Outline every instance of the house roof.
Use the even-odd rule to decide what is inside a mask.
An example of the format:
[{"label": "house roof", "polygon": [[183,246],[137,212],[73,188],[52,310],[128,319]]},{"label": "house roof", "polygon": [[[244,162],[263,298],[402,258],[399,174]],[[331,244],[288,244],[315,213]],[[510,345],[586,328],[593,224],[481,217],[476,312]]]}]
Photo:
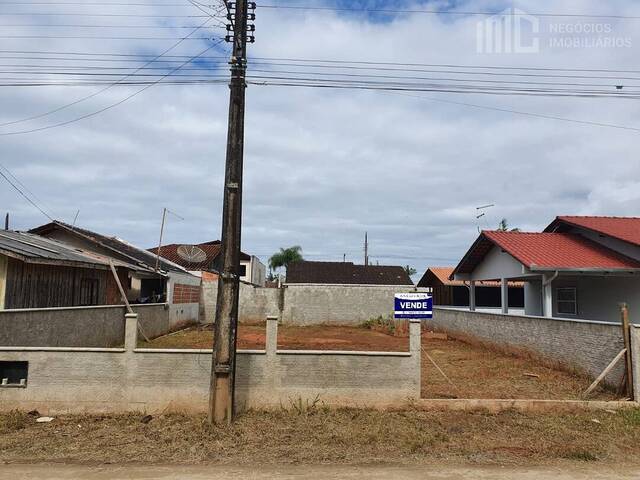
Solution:
[{"label": "house roof", "polygon": [[413,285],[413,282],[402,266],[390,266],[356,265],[351,262],[323,262],[301,261],[288,265],[286,283],[332,284],[361,284],[384,285]]},{"label": "house roof", "polygon": [[[422,284],[423,280],[427,281],[427,276],[430,271],[435,276],[437,280],[445,286],[465,286],[465,281],[460,280],[451,279],[455,267],[429,267],[417,285],[418,287],[431,285]],[[476,283],[476,286],[493,287],[501,287],[501,281],[481,281]],[[509,281],[508,284],[509,287],[522,287],[525,282]]]},{"label": "house roof", "polygon": [[[128,259],[133,263],[150,271],[155,271],[156,257],[148,251],[138,248],[119,238],[106,236],[89,230],[70,225],[60,221],[53,221],[53,222],[37,227],[29,231],[29,233],[45,236],[50,232],[57,230],[64,230]],[[160,258],[160,269],[164,271],[185,272],[185,269],[176,264]]]},{"label": "house roof", "polygon": [[558,216],[545,230],[545,232],[552,232],[561,231],[564,225],[581,227],[605,235],[630,243],[634,245],[640,246],[640,217],[618,217],[596,216]]},{"label": "house roof", "polygon": [[483,231],[455,269],[453,274],[471,273],[493,247],[497,246],[509,254],[532,271],[539,270],[573,270],[577,271],[596,270],[600,271],[631,270],[640,269],[640,263],[579,235],[566,233],[543,233]]},{"label": "house roof", "polygon": [[[160,253],[161,257],[181,266],[186,269],[192,271],[203,271],[214,270],[214,264],[221,251],[221,244],[219,240],[212,241],[198,244],[173,244],[163,245],[160,249]],[[193,246],[198,247],[204,251],[206,255],[206,259],[201,262],[190,262],[182,258],[178,253],[178,248],[182,246]],[[241,252],[240,259],[246,261],[251,259],[250,255]],[[148,249],[153,255],[157,255],[158,247]]]},{"label": "house roof", "polygon": [[33,234],[28,233],[4,230],[0,232],[0,253],[27,263],[70,266],[89,268],[108,269],[110,260],[117,267],[125,267],[135,271],[140,267],[116,260],[91,252],[70,246],[60,242]]}]

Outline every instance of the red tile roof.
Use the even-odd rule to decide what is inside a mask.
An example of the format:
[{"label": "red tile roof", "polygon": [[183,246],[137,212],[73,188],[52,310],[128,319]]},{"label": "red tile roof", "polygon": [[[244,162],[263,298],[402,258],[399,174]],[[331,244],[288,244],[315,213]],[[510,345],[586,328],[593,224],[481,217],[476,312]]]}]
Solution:
[{"label": "red tile roof", "polygon": [[640,246],[640,218],[636,217],[620,217],[586,216],[558,216],[544,231],[551,232],[556,230],[563,224],[581,227]]},{"label": "red tile roof", "polygon": [[640,262],[636,261],[576,234],[560,233],[530,233],[518,232],[484,231],[482,235],[514,257],[524,265],[532,269],[596,269],[607,270],[640,268]]},{"label": "red tile roof", "polygon": [[[449,277],[453,275],[454,267],[429,267],[422,278],[424,278],[429,270],[444,286],[464,286],[465,282],[461,280],[451,280]],[[476,284],[477,286],[494,287],[502,286],[500,281],[481,281]],[[523,287],[524,282],[511,281],[507,284],[511,287]],[[420,287],[429,285],[421,285],[422,279],[417,286]]]}]

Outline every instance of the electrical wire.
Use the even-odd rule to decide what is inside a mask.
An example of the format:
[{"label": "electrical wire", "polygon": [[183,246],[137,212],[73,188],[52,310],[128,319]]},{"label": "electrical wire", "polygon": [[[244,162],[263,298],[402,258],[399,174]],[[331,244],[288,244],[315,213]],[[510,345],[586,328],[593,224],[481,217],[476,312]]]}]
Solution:
[{"label": "electrical wire", "polygon": [[[259,8],[272,9],[297,10],[323,11],[376,13],[385,14],[419,14],[442,15],[467,16],[522,16],[526,14],[520,12],[507,10],[499,11],[471,11],[449,10],[418,9],[368,8],[319,6],[297,5],[258,4]],[[608,14],[561,13],[539,12],[527,12],[526,15],[540,17],[592,18],[613,19],[630,20],[639,20],[640,16]]]},{"label": "electrical wire", "polygon": [[[0,175],[25,199],[41,213],[50,220],[53,221],[53,218],[47,213],[33,200],[21,189],[14,183],[12,181],[1,169],[0,171]],[[0,167],[8,172],[15,178],[5,166],[0,164]]]},{"label": "electrical wire", "polygon": [[[97,115],[116,107],[142,93],[153,86],[158,84],[162,79],[167,78],[170,74],[175,72],[185,65],[214,48],[218,44],[215,44],[208,47],[197,55],[184,62],[184,64],[177,67],[160,79],[144,87],[121,100],[93,112],[77,117],[73,119],[55,124],[37,128],[26,130],[10,132],[0,133],[0,136],[12,136],[33,133],[47,130],[72,124]],[[219,42],[218,43],[224,41],[224,39]]]},{"label": "electrical wire", "polygon": [[[8,122],[0,123],[0,127],[8,126],[26,122],[42,118],[59,112],[88,100],[97,96],[119,84],[121,82],[117,81],[112,84],[98,91],[80,98],[80,99],[74,101],[48,111],[39,114],[16,120]],[[185,40],[180,40],[144,64],[141,68],[148,66],[182,44]],[[199,26],[195,28],[185,37],[188,38],[206,26],[211,20],[207,19]],[[120,80],[122,81],[126,80],[131,75],[126,75]],[[133,73],[137,73],[139,69],[133,72]]]},{"label": "electrical wire", "polygon": [[413,98],[430,101],[457,105],[480,109],[502,112],[538,118],[547,119],[566,122],[584,125],[619,129],[631,131],[640,132],[640,128],[624,126],[622,125],[580,120],[551,115],[528,112],[517,110],[475,104],[435,98],[396,92],[390,92],[390,94],[396,95],[400,95]]}]

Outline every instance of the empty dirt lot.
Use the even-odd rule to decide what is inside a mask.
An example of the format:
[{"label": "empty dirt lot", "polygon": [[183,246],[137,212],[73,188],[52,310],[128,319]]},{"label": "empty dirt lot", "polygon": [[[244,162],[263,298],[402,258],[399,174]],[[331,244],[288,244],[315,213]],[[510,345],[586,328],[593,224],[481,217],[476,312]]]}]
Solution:
[{"label": "empty dirt lot", "polygon": [[[545,366],[533,360],[512,355],[506,355],[478,346],[451,339],[445,340],[431,337],[428,332],[422,336],[422,397],[426,398],[581,399],[581,393],[589,386],[589,379]],[[331,326],[318,325],[308,327],[280,326],[278,332],[278,349],[304,349],[374,351],[408,351],[408,338],[359,327]],[[163,348],[211,348],[213,335],[211,328],[195,327],[153,340],[149,343],[141,342],[140,347]],[[265,349],[265,325],[239,325],[238,345],[239,349]],[[611,391],[599,390],[588,398],[596,400],[611,400],[617,398]],[[449,380],[444,377],[435,367],[428,357],[434,360]]]}]

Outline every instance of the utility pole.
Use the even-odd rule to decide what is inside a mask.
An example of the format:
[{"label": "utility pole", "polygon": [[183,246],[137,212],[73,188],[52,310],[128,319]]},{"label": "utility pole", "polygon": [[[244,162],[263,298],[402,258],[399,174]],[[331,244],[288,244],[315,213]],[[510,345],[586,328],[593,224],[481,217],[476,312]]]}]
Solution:
[{"label": "utility pole", "polygon": [[368,232],[365,232],[364,252],[364,265],[367,266],[369,265],[368,246]]},{"label": "utility pole", "polygon": [[4,228],[7,232],[9,229],[9,214],[7,211],[5,218],[5,228]]},{"label": "utility pole", "polygon": [[225,2],[228,9],[228,18],[232,24],[226,28],[234,34],[227,36],[225,40],[234,42],[230,62],[231,71],[229,112],[222,225],[221,252],[223,262],[218,284],[218,295],[216,309],[208,418],[209,423],[223,424],[232,422],[234,415],[234,402],[236,339],[238,318],[239,274],[241,235],[245,97],[246,85],[245,81],[247,56],[246,51],[247,41],[254,42],[254,36],[248,38],[247,33],[256,27],[248,25],[248,20],[255,20],[255,14],[248,11],[255,9],[255,3],[244,0],[237,0],[233,2]]}]

